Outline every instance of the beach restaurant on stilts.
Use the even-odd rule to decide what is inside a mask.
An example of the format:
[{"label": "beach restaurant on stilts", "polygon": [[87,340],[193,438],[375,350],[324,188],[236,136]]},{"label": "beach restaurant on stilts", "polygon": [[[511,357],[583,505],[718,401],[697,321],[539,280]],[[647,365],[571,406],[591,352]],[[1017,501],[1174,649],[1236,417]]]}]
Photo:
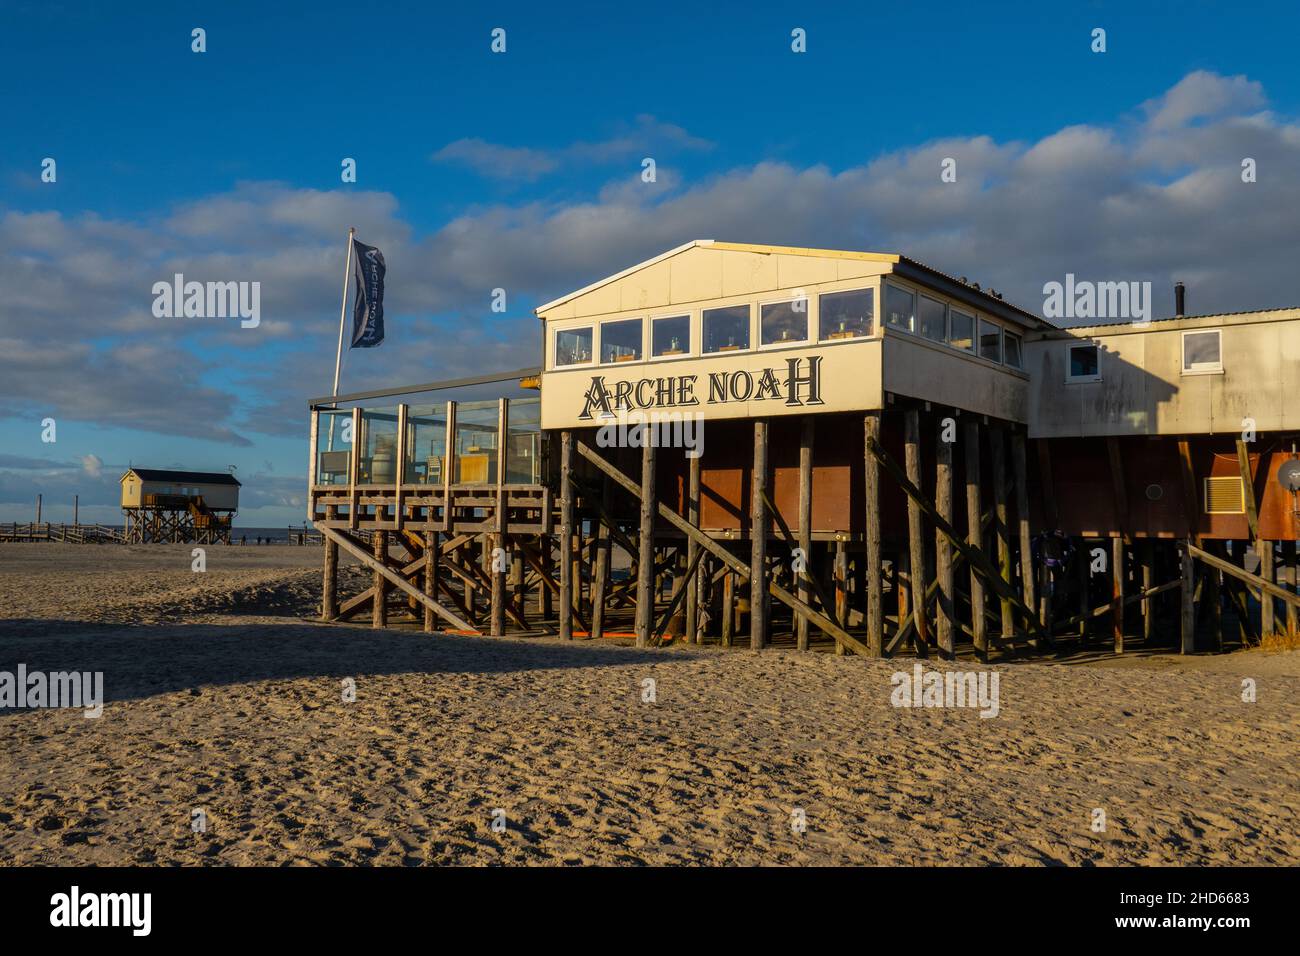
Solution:
[{"label": "beach restaurant on stilts", "polygon": [[[484,635],[551,634],[567,639],[623,639],[645,647],[674,643],[989,659],[1137,646],[1191,652],[1297,632],[1296,539],[1300,521],[1300,409],[1287,387],[1300,379],[1300,309],[1186,316],[1180,287],[1169,318],[1064,329],[1006,301],[996,292],[900,255],[703,241],[688,243],[538,307],[544,345],[537,367],[312,400],[308,517],[325,536],[322,618]],[[368,588],[341,594],[337,563],[345,553],[369,569]]]}]

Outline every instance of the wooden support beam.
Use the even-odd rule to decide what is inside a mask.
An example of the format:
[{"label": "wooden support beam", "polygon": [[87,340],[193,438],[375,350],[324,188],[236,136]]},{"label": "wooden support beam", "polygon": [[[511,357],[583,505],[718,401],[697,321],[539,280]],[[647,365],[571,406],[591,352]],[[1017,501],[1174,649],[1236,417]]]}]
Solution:
[{"label": "wooden support beam", "polygon": [[372,627],[377,628],[387,627],[387,593],[385,577],[380,568],[387,564],[387,532],[382,530],[376,530],[371,533],[375,561],[379,562],[379,566],[374,566],[373,588],[375,593],[372,605]]},{"label": "wooden support beam", "polygon": [[[982,549],[980,450],[980,422],[973,417],[964,422],[965,478],[966,504],[968,527],[968,543],[971,548]],[[970,564],[969,587],[971,610],[971,630],[976,654],[982,660],[987,660],[988,646],[984,616],[985,598],[983,585],[975,566]]]},{"label": "wooden support beam", "polygon": [[1123,538],[1117,536],[1111,539],[1112,549],[1112,604],[1113,608],[1112,631],[1114,653],[1119,654],[1124,651],[1124,628],[1125,548]]},{"label": "wooden support beam", "polygon": [[[1005,437],[1005,428],[999,424],[989,426],[990,447],[996,521],[994,527],[997,546],[997,564],[1001,579],[1011,588],[1011,561]],[[1002,636],[1004,640],[1014,636],[1014,621],[1011,602],[1004,596],[1001,601]]]},{"label": "wooden support beam", "polygon": [[[1254,544],[1260,560],[1259,576],[1270,582],[1276,583],[1274,542],[1257,538]],[[1272,595],[1261,593],[1261,639],[1265,636],[1272,636],[1277,630],[1275,615],[1276,609]]]},{"label": "wooden support beam", "polygon": [[[1285,569],[1285,579],[1293,592],[1300,594],[1300,566],[1297,562],[1297,541],[1291,540],[1283,542],[1283,561]],[[1293,639],[1300,637],[1300,610],[1296,605],[1286,604],[1287,633]]]},{"label": "wooden support beam", "polygon": [[[327,538],[324,542],[324,561],[322,595],[322,619],[327,622],[335,620],[338,616],[338,545]],[[337,517],[337,505],[330,505],[326,507],[327,520],[334,521]]]},{"label": "wooden support beam", "polygon": [[446,421],[444,437],[443,474],[443,517],[441,530],[449,536],[454,534],[454,514],[452,488],[457,467],[456,457],[457,403],[449,400],[446,405]]},{"label": "wooden support beam", "polygon": [[[744,581],[748,581],[750,570],[748,565],[702,532],[664,504],[657,503],[658,515],[688,538],[693,537],[708,552],[731,569]],[[814,624],[856,653],[866,655],[867,647],[845,631],[832,619],[801,602],[794,594],[775,582],[768,584],[768,592],[793,610],[808,614]],[[583,442],[577,442],[577,452],[611,478],[628,493],[640,499],[640,491],[634,482]]]},{"label": "wooden support beam", "polygon": [[507,580],[509,557],[506,550],[507,516],[505,481],[507,465],[509,398],[498,398],[498,411],[496,453],[496,472],[494,518],[494,533],[490,536],[491,544],[489,552],[491,583],[490,612],[490,633],[494,636],[504,636]]},{"label": "wooden support beam", "polygon": [[[927,560],[921,507],[918,500],[909,496],[908,506],[909,589],[911,600],[911,612],[915,621],[917,653],[925,655],[931,642],[930,626],[926,614],[924,603],[927,575]],[[904,436],[906,477],[918,489],[922,486],[919,410],[915,405],[904,411]]]},{"label": "wooden support beam", "polygon": [[[438,589],[438,566],[439,556],[437,536],[438,532],[430,530],[424,533],[425,551],[426,557],[423,570],[423,592],[430,602],[435,600]],[[422,626],[424,632],[430,632],[434,630],[434,623],[435,613],[427,602],[422,602],[423,617]]]},{"label": "wooden support beam", "polygon": [[1249,459],[1249,452],[1245,441],[1239,439],[1235,441],[1239,473],[1242,484],[1243,501],[1252,543],[1257,543],[1259,538],[1259,529],[1257,499],[1252,471]]},{"label": "wooden support beam", "polygon": [[750,642],[752,650],[762,650],[768,642],[766,573],[768,523],[765,501],[768,473],[768,424],[766,420],[755,420],[753,427],[754,448],[751,481],[750,535],[751,541],[751,555]]},{"label": "wooden support beam", "polygon": [[[955,656],[955,633],[959,629],[955,609],[955,584],[951,545],[942,532],[935,530],[937,603],[936,636],[940,656],[951,661]],[[942,428],[936,441],[936,510],[945,521],[951,523],[953,519],[953,483],[952,479],[953,445],[956,440],[954,420],[954,433],[950,438]],[[1023,442],[1020,451],[1023,457]]]},{"label": "wooden support beam", "polygon": [[[1011,436],[1012,475],[1016,502],[1019,560],[1023,599],[1026,606],[1030,608],[1038,607],[1036,596],[1036,570],[1033,563],[1026,448],[1026,438],[1024,432],[1017,430]],[[1039,619],[1041,624],[1042,617],[1040,612]]]},{"label": "wooden support beam", "polygon": [[1114,511],[1116,516],[1117,528],[1125,542],[1131,542],[1131,524],[1126,482],[1119,440],[1116,436],[1108,436],[1106,440]]},{"label": "wooden support beam", "polygon": [[[848,560],[846,543],[843,539],[835,540],[835,554],[833,566],[834,596],[834,614],[841,627],[847,627],[848,615]],[[844,652],[843,646],[837,643],[835,653],[842,656]]]},{"label": "wooden support beam", "polygon": [[1193,462],[1191,457],[1190,444],[1186,439],[1177,442],[1179,454],[1179,464],[1185,511],[1188,524],[1188,536],[1195,544],[1199,544],[1202,538],[1199,532],[1200,506],[1200,496],[1197,489]]},{"label": "wooden support beam", "polygon": [[[787,523],[777,510],[768,491],[763,492],[763,503],[774,520],[778,532],[786,546],[793,551],[796,546],[794,537]],[[835,608],[835,613],[842,626],[845,625],[846,613],[841,613],[838,595],[834,602],[830,601],[819,580],[813,574],[806,574],[807,586],[812,588],[818,601],[823,609]],[[837,556],[843,549],[843,540],[836,543]],[[811,607],[811,602],[801,598]]]},{"label": "wooden support beam", "polygon": [[573,639],[573,566],[571,557],[574,517],[574,499],[576,492],[572,477],[572,458],[574,437],[571,431],[566,430],[561,433],[561,461],[560,465],[561,509],[559,546],[560,576],[559,601],[559,636],[563,639]]},{"label": "wooden support beam", "polygon": [[1300,595],[1293,594],[1285,588],[1249,572],[1227,560],[1216,556],[1198,547],[1192,546],[1190,550],[1192,556],[1208,566],[1238,579],[1258,590],[1264,591],[1289,604],[1300,607]]},{"label": "wooden support beam", "polygon": [[[593,639],[603,638],[610,577],[611,539],[609,527],[604,520],[598,518],[595,525],[596,551],[593,567],[591,622],[591,635]],[[610,492],[609,480],[602,475],[601,488],[602,512],[607,512],[609,504]]]},{"label": "wooden support beam", "polygon": [[361,431],[362,423],[360,407],[353,407],[352,412],[352,420],[351,441],[349,451],[349,526],[353,529],[358,528],[359,512],[359,495],[358,488],[361,444],[362,436]]},{"label": "wooden support beam", "polygon": [[367,552],[361,544],[342,531],[323,525],[320,529],[323,536],[335,541],[343,550],[351,554],[365,565],[384,577],[387,581],[409,595],[414,596],[425,606],[432,606],[435,612],[461,630],[478,633],[477,629],[450,611],[428,598],[397,571],[391,568]]},{"label": "wooden support beam", "polygon": [[[687,593],[690,589],[704,553],[701,549],[697,551],[687,568],[681,581],[681,586],[674,589],[674,593],[669,605],[655,629],[655,642],[656,646],[660,645],[664,634],[674,614]],[[684,639],[689,642],[689,635],[685,635]]]},{"label": "wooden support beam", "polygon": [[726,647],[732,646],[735,627],[735,591],[736,574],[732,571],[728,570],[724,575],[722,583],[722,619],[720,623],[720,635],[721,646]]},{"label": "wooden support beam", "polygon": [[512,566],[511,573],[514,595],[513,601],[521,620],[526,628],[528,584],[526,571],[522,551],[520,546],[521,542],[516,542],[516,546],[510,549]]},{"label": "wooden support beam", "polygon": [[884,624],[879,465],[869,449],[870,443],[880,441],[881,412],[869,411],[864,414],[864,470],[865,572],[867,589],[866,602],[866,640],[869,656],[880,658],[884,652],[883,629]]},{"label": "wooden support beam", "polygon": [[[1162,584],[1143,589],[1137,593],[1123,597],[1120,603],[1125,607],[1147,600],[1162,593],[1183,587],[1183,581],[1181,577]],[[1117,602],[1113,600],[1059,622],[1057,626],[1062,629],[1070,629],[1081,620],[1098,618],[1114,614]]]},{"label": "wooden support beam", "polygon": [[[1141,540],[1139,551],[1139,558],[1141,566],[1142,590],[1145,591],[1152,587],[1152,583],[1154,579],[1154,543],[1150,538]],[[1143,636],[1144,644],[1148,645],[1153,635],[1155,611],[1154,603],[1145,597],[1141,602],[1141,613],[1143,624]]]},{"label": "wooden support beam", "polygon": [[638,551],[637,603],[635,613],[635,646],[643,648],[648,646],[650,640],[656,594],[655,585],[654,534],[657,501],[656,482],[656,446],[645,426],[641,428],[642,457]]},{"label": "wooden support beam", "polygon": [[1023,616],[1032,632],[1050,644],[1052,639],[1041,627],[1034,612],[1025,606],[1014,590],[1000,575],[984,553],[960,538],[954,528],[941,517],[917,487],[910,482],[903,471],[879,444],[872,442],[868,446],[901,489],[913,500],[917,501],[922,511],[949,539],[956,550],[963,554],[968,563],[982,573],[987,581],[999,597],[1010,602],[1013,608]]},{"label": "wooden support beam", "polygon": [[[687,453],[688,474],[687,503],[687,520],[694,526],[698,527],[700,522],[701,469],[702,465],[700,449],[694,449],[694,455]],[[698,576],[689,582],[685,608],[684,636],[687,643],[702,643],[702,635],[699,628],[699,600],[700,590]],[[704,553],[693,539],[687,539],[686,558],[688,567],[695,566]],[[602,476],[602,481],[607,491],[609,486],[608,478]]]},{"label": "wooden support beam", "polygon": [[[810,415],[804,415],[801,422],[798,497],[798,521],[799,525],[798,548],[802,561],[796,564],[797,592],[800,599],[806,603],[811,603],[811,567],[812,483],[815,428],[816,419]],[[795,614],[795,636],[797,649],[803,651],[809,650],[809,619],[805,615]]]}]

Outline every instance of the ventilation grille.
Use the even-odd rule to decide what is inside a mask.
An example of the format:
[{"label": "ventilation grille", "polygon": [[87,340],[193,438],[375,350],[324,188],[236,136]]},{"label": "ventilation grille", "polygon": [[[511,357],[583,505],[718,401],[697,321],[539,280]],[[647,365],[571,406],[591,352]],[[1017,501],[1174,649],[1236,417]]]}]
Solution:
[{"label": "ventilation grille", "polygon": [[1244,512],[1243,484],[1240,477],[1207,477],[1205,481],[1205,513],[1240,514]]}]

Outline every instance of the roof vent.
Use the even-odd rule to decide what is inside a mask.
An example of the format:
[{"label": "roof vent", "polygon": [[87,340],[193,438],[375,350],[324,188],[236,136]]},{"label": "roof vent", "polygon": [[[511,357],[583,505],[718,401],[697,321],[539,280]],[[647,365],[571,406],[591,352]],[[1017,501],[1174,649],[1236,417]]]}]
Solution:
[{"label": "roof vent", "polygon": [[1176,318],[1182,318],[1185,314],[1185,290],[1183,282],[1177,281],[1174,288],[1175,294]]}]

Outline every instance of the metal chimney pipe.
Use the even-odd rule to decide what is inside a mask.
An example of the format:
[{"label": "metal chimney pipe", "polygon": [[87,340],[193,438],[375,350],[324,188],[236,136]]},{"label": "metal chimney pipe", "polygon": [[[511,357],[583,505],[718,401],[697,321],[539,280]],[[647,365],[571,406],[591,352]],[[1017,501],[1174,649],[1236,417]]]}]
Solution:
[{"label": "metal chimney pipe", "polygon": [[1177,281],[1174,288],[1175,293],[1176,313],[1176,317],[1180,318],[1185,316],[1185,288],[1183,282]]}]

